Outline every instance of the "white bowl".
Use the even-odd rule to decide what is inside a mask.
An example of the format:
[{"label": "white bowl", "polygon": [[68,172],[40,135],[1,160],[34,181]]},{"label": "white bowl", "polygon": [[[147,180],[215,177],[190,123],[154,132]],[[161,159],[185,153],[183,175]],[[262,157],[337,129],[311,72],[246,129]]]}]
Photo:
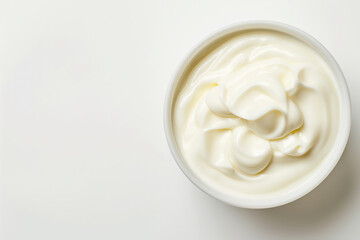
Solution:
[{"label": "white bowl", "polygon": [[[314,38],[308,34],[292,26],[286,24],[270,21],[244,21],[224,27],[205,37],[201,43],[196,45],[180,64],[171,82],[167,92],[164,109],[164,120],[165,132],[170,150],[178,165],[185,175],[199,188],[206,193],[215,198],[234,206],[246,208],[267,208],[274,207],[286,204],[300,198],[308,193],[321,183],[329,174],[333,169],[339,160],[344,150],[349,136],[351,124],[351,107],[349,91],[343,73],[335,60],[325,47]],[[191,170],[185,164],[181,153],[176,143],[172,128],[172,116],[171,116],[174,94],[183,73],[190,62],[196,56],[207,46],[211,43],[220,38],[231,33],[251,29],[265,29],[274,30],[288,34],[299,39],[315,49],[327,62],[334,72],[338,86],[340,106],[340,119],[338,136],[330,153],[319,165],[312,176],[303,184],[285,193],[277,195],[271,198],[260,198],[254,201],[239,197],[225,196],[212,187],[205,184],[195,176]]]}]

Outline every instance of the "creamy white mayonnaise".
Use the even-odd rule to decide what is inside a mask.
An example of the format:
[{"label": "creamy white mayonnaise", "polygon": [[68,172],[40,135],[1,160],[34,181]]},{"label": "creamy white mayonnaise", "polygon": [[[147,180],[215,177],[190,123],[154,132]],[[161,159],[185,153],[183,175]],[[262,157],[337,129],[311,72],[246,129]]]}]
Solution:
[{"label": "creamy white mayonnaise", "polygon": [[334,76],[330,68],[325,61],[314,49],[290,35],[270,30],[253,30],[240,32],[225,38],[208,48],[200,60],[193,62],[185,73],[175,95],[173,110],[173,128],[176,140],[185,162],[199,179],[222,191],[234,194],[250,194],[269,193],[279,190],[284,190],[296,182],[304,181],[309,174],[327,155],[334,143],[339,123],[339,99]]}]

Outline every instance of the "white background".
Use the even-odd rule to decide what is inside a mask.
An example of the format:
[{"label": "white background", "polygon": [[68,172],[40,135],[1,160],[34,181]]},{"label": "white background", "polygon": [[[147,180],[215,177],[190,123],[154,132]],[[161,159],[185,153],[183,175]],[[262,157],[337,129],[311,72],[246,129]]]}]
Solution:
[{"label": "white background", "polygon": [[[360,28],[359,1],[313,1],[264,0],[230,1],[130,1],[88,0],[36,1],[0,0],[0,168],[0,240],[154,239],[358,239],[360,232],[360,165],[359,130]],[[166,88],[177,65],[194,44],[218,27],[248,18],[276,20],[296,26],[311,34],[326,46],[337,60],[347,79],[352,98],[353,122],[349,143],[341,160],[330,176],[315,190],[298,201],[282,207],[265,210],[249,210],[232,207],[211,198],[193,186],[176,165],[168,149],[163,131],[162,112]]]}]

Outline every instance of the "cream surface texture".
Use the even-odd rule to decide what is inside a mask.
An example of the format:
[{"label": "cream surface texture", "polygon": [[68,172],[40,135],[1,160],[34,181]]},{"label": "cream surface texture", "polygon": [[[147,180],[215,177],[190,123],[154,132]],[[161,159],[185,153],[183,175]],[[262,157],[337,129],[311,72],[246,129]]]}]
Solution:
[{"label": "cream surface texture", "polygon": [[254,30],[240,32],[224,38],[212,46],[207,48],[198,61],[193,61],[182,77],[175,94],[172,113],[174,134],[181,153],[186,164],[201,181],[225,194],[248,195],[269,194],[280,191],[287,191],[306,181],[310,174],[327,155],[335,142],[339,121],[339,99],[334,76],[331,69],[323,58],[312,48],[295,37],[272,30]]}]

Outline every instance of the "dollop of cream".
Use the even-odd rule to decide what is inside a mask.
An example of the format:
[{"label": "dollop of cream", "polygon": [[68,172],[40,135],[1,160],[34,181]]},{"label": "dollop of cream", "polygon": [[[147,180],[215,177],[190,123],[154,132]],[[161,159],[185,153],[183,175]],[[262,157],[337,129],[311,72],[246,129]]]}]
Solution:
[{"label": "dollop of cream", "polygon": [[221,40],[217,47],[210,49],[201,60],[192,65],[182,79],[183,83],[177,92],[173,112],[173,123],[175,136],[185,160],[198,176],[205,181],[209,181],[229,190],[244,191],[249,193],[269,191],[283,187],[305,176],[324,158],[334,142],[338,126],[338,97],[333,74],[325,61],[309,46],[294,37],[278,32],[266,30],[246,31]]}]

